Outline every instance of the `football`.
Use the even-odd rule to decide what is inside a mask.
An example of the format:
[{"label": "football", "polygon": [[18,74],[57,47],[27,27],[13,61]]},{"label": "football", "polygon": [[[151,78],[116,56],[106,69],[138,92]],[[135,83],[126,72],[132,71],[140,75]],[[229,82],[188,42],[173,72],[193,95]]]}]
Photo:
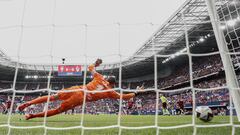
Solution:
[{"label": "football", "polygon": [[212,120],[213,118],[213,113],[211,109],[207,106],[200,106],[196,108],[196,114],[197,118],[198,118],[203,121],[206,122],[208,122]]}]

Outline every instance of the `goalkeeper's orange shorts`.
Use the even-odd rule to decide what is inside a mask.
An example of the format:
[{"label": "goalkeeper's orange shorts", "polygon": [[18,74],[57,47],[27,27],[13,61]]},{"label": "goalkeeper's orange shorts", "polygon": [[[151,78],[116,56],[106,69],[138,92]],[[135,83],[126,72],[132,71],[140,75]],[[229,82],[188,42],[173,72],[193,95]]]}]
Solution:
[{"label": "goalkeeper's orange shorts", "polygon": [[[83,100],[83,95],[84,97],[83,91],[79,91],[67,92],[61,91],[57,93],[58,97],[58,99],[64,101],[61,103],[61,107],[59,107],[65,110],[66,109],[70,109],[82,104]],[[80,86],[73,86],[71,87],[63,90],[74,90],[81,89],[84,87]]]}]

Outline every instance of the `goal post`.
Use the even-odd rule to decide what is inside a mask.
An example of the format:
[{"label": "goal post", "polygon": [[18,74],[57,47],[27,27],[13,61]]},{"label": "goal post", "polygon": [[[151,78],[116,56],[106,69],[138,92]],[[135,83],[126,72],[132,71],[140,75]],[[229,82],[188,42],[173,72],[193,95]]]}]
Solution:
[{"label": "goal post", "polygon": [[238,90],[239,87],[235,71],[234,70],[233,64],[229,52],[225,39],[223,32],[222,30],[221,32],[221,22],[217,13],[216,4],[216,0],[205,0],[206,2],[207,7],[209,15],[213,29],[217,44],[220,54],[223,64],[224,70],[225,68],[226,83],[229,89],[233,102],[237,115],[239,122],[240,120],[240,93]]}]

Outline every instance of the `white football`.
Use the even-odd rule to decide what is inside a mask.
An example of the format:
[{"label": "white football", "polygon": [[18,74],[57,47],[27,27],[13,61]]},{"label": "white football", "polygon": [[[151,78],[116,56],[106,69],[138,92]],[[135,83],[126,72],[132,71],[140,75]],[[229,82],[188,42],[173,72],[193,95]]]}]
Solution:
[{"label": "white football", "polygon": [[196,108],[197,118],[198,118],[203,121],[206,122],[208,122],[212,120],[213,118],[213,113],[211,109],[207,106],[200,106]]}]

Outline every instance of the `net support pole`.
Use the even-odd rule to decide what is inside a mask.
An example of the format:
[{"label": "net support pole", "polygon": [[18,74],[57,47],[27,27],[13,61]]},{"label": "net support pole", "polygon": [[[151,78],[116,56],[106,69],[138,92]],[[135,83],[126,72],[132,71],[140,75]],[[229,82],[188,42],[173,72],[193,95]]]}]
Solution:
[{"label": "net support pole", "polygon": [[[158,69],[157,63],[158,65],[157,60],[157,59],[155,44],[153,44],[152,46],[152,50],[154,51],[152,51],[154,59],[154,89],[156,93],[156,98],[155,113],[155,121],[156,131],[156,135],[159,135],[158,120],[159,102],[159,96],[158,87],[158,83],[157,85],[158,79],[157,80],[158,76],[158,72],[157,67]],[[150,23],[151,26],[153,26],[153,23]]]},{"label": "net support pole", "polygon": [[20,64],[20,52],[22,44],[23,37],[24,33],[23,24],[24,26],[24,19],[26,10],[27,0],[24,0],[22,13],[21,20],[20,35],[18,43],[17,56],[18,59],[16,64],[14,78],[13,82],[12,91],[13,93],[11,102],[10,109],[8,113],[7,123],[8,129],[7,135],[11,135],[11,127],[9,126],[11,126],[10,122],[11,124],[11,116],[13,111],[15,99],[16,93],[16,85],[18,74],[18,72]]},{"label": "net support pole", "polygon": [[120,27],[121,27],[119,22],[117,23],[118,29],[118,51],[120,60],[119,63],[119,85],[120,93],[119,106],[118,119],[117,124],[119,128],[118,135],[121,135],[122,134],[121,121],[122,104],[123,97],[122,82],[122,61],[121,50],[120,35],[121,34],[120,31],[121,30]]},{"label": "net support pole", "polygon": [[191,54],[189,42],[188,30],[187,28],[185,16],[184,11],[182,14],[182,18],[184,23],[184,27],[185,39],[186,43],[187,53],[189,60],[189,72],[190,86],[192,93],[192,117],[193,131],[193,135],[196,135],[197,131],[196,124],[196,119],[195,121],[196,115],[196,92],[194,88],[193,79],[193,69],[192,56],[189,54]]},{"label": "net support pole", "polygon": [[47,101],[44,106],[45,110],[43,123],[44,129],[44,134],[42,135],[47,135],[47,114],[49,107],[50,98],[51,94],[51,76],[54,72],[53,61],[53,49],[55,38],[55,29],[56,29],[55,25],[54,21],[55,22],[56,6],[56,0],[54,0],[53,3],[53,7],[52,22],[52,33],[51,38],[50,49],[49,56],[50,54],[51,65],[49,71],[47,84],[47,88],[48,96]]},{"label": "net support pole", "polygon": [[155,117],[155,121],[156,131],[156,135],[160,134],[159,133],[158,124],[158,118],[159,104],[159,92],[156,90],[158,89],[157,82],[158,81],[157,78],[157,73],[158,75],[157,68],[158,68],[157,65],[157,57],[158,56],[154,55],[154,89],[156,93],[156,104]]},{"label": "net support pole", "polygon": [[84,124],[83,126],[84,122],[84,118],[85,110],[84,112],[86,105],[86,100],[87,92],[86,83],[88,66],[87,65],[87,53],[86,55],[87,49],[88,33],[88,26],[87,24],[83,25],[85,26],[85,36],[84,51],[85,52],[84,55],[85,59],[84,68],[83,85],[83,88],[84,92],[83,90],[84,95],[82,107],[81,118],[80,126],[82,127],[81,134],[82,135],[84,135],[85,130],[84,129]]},{"label": "net support pole", "polygon": [[[51,77],[51,75],[53,71],[53,69],[52,64],[49,70],[48,78],[47,87],[48,96],[47,101],[44,106],[44,109],[42,110],[45,110],[43,123],[44,129],[44,134],[42,135],[47,135],[47,127],[46,129],[47,123],[47,113],[49,105],[51,93],[50,91],[51,87],[50,89]],[[50,56],[51,58],[51,62],[53,58],[52,57],[52,56]]]},{"label": "net support pole", "polygon": [[231,135],[235,135],[235,127],[232,125],[234,125],[233,120],[233,108],[232,97],[229,93],[229,107],[230,119],[230,123],[232,126],[232,131]]},{"label": "net support pole", "polygon": [[227,54],[228,50],[227,46],[225,43],[225,39],[223,33],[220,28],[220,24],[218,20],[217,10],[215,6],[216,3],[215,0],[205,0],[205,1],[207,5],[208,11],[211,21],[217,43],[220,53],[221,58],[223,63],[223,66],[225,70],[226,80],[227,85],[229,89],[229,91],[232,97],[236,112],[237,113],[238,121],[240,121],[240,93],[235,89],[238,88],[238,83],[236,77],[236,75],[234,71],[233,64],[232,64],[230,56]]}]

